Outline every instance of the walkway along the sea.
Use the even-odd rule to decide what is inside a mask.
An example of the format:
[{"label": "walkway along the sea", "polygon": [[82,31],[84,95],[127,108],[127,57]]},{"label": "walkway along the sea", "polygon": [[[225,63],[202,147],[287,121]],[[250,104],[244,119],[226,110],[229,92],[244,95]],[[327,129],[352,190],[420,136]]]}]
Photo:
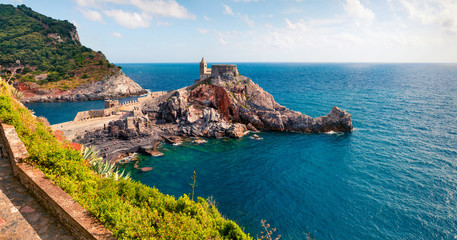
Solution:
[{"label": "walkway along the sea", "polygon": [[11,165],[8,158],[4,156],[0,150],[0,240],[26,240],[39,239],[62,240],[69,240],[74,239],[63,225],[47,212],[16,178],[14,177]]}]

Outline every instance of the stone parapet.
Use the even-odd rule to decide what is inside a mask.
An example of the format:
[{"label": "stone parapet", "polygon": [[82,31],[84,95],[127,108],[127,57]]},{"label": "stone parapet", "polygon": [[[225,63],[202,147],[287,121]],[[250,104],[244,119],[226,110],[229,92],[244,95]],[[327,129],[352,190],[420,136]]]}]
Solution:
[{"label": "stone parapet", "polygon": [[28,153],[26,148],[18,136],[15,130],[14,126],[9,125],[2,123],[0,125],[0,140],[3,146],[2,153],[9,158],[13,169],[14,174],[17,175],[16,168],[17,170],[16,164],[22,162],[22,160],[28,157]]}]

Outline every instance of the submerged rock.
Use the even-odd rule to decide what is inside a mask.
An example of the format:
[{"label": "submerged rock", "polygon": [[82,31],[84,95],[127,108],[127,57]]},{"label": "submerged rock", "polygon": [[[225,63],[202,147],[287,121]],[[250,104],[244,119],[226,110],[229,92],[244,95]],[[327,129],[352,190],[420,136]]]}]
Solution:
[{"label": "submerged rock", "polygon": [[261,140],[263,139],[256,134],[255,134],[251,136],[250,139]]},{"label": "submerged rock", "polygon": [[140,170],[143,172],[145,172],[153,170],[153,167],[142,167]]}]

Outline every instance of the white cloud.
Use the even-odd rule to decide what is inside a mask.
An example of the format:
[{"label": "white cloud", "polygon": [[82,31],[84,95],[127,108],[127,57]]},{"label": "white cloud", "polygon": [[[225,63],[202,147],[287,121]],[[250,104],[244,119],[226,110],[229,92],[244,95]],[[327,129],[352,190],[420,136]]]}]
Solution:
[{"label": "white cloud", "polygon": [[85,7],[90,5],[94,3],[94,1],[79,0],[75,0],[75,1],[77,4],[78,5],[82,7]]},{"label": "white cloud", "polygon": [[149,27],[149,23],[150,17],[144,14],[142,14],[135,12],[126,12],[122,10],[109,10],[103,12],[108,16],[113,17],[116,22],[122,26],[133,29],[135,28],[139,28],[143,27],[144,28]]},{"label": "white cloud", "polygon": [[225,8],[224,9],[223,13],[227,15],[234,15],[233,10],[228,6],[224,4],[221,5]]},{"label": "white cloud", "polygon": [[204,34],[208,33],[208,30],[206,29],[202,29],[198,28],[197,31],[202,34]]},{"label": "white cloud", "polygon": [[203,16],[204,20],[209,21],[211,19],[205,15]]},{"label": "white cloud", "polygon": [[224,9],[223,14],[227,15],[231,15],[237,17],[242,21],[248,25],[250,27],[254,27],[255,25],[254,21],[249,18],[248,15],[239,13],[234,13],[232,9],[228,5],[224,4],[221,5],[225,8]]},{"label": "white cloud", "polygon": [[457,34],[457,1],[451,0],[425,0],[417,1],[405,0],[401,0],[400,3],[406,10],[410,19],[418,20],[423,24],[437,25],[443,30],[448,33]]},{"label": "white cloud", "polygon": [[158,21],[156,23],[157,26],[171,26],[172,24],[168,22]]},{"label": "white cloud", "polygon": [[140,9],[145,12],[165,17],[170,17],[182,19],[195,19],[195,16],[189,13],[186,8],[180,5],[174,0],[152,0],[154,1],[148,0],[129,0],[132,4]]},{"label": "white cloud", "polygon": [[225,39],[226,37],[223,33],[219,32],[217,33],[218,37],[218,41],[223,45],[226,45],[227,43],[227,41]]},{"label": "white cloud", "polygon": [[232,0],[235,2],[256,2],[259,0]]},{"label": "white cloud", "polygon": [[339,39],[344,40],[350,43],[353,43],[359,45],[363,45],[364,43],[363,39],[353,34],[347,33],[340,33],[342,34],[338,34],[335,36]]},{"label": "white cloud", "polygon": [[104,23],[103,18],[100,12],[94,10],[86,9],[82,9],[81,12],[83,13],[84,17],[90,20],[95,22],[99,22]]},{"label": "white cloud", "polygon": [[244,22],[250,27],[254,27],[255,25],[254,21],[250,19],[249,18],[247,15],[238,14],[240,19]]},{"label": "white cloud", "polygon": [[113,4],[122,5],[130,5],[135,7],[139,9],[143,14],[146,13],[159,16],[183,19],[195,19],[195,16],[189,12],[186,8],[176,2],[176,0],[74,0],[78,6],[83,7],[89,7],[103,9],[109,9]]},{"label": "white cloud", "polygon": [[288,19],[287,18],[285,19],[287,26],[287,28],[293,30],[307,31],[306,22],[305,24],[304,20],[299,20],[298,22],[294,23],[293,23]]},{"label": "white cloud", "polygon": [[118,38],[122,38],[122,34],[117,32],[113,32],[111,35],[114,37]]},{"label": "white cloud", "polygon": [[277,48],[290,48],[294,45],[294,41],[290,36],[286,35],[285,35],[280,31],[272,31],[274,32],[269,33],[267,37],[266,38],[266,44]]},{"label": "white cloud", "polygon": [[347,14],[355,19],[357,25],[359,25],[363,24],[367,25],[371,24],[375,17],[375,14],[369,9],[365,7],[361,4],[360,0],[346,0],[346,4],[344,5],[344,9],[347,13]]}]

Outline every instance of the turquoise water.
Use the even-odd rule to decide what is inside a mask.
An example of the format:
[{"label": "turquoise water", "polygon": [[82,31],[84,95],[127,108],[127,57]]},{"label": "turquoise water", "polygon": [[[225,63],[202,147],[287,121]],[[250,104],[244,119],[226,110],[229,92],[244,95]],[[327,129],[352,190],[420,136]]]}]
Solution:
[{"label": "turquoise water", "polygon": [[[318,239],[455,239],[457,233],[457,65],[433,64],[290,64],[238,63],[240,73],[249,77],[274,96],[280,104],[315,117],[326,114],[336,105],[352,114],[354,132],[349,134],[305,134],[261,132],[262,142],[247,138],[212,140],[203,145],[184,144],[180,146],[162,145],[163,157],[145,159],[139,165],[154,167],[152,171],[142,173],[129,165],[134,178],[148,185],[155,186],[165,193],[177,196],[191,192],[190,183],[193,170],[197,172],[196,195],[204,197],[213,196],[222,214],[242,225],[254,236],[260,232],[260,219],[266,219],[286,239],[304,239],[307,232]],[[191,84],[199,76],[198,64],[121,64],[125,73],[144,87],[153,91],[173,89]],[[44,105],[40,105],[43,116],[51,116]],[[62,104],[61,115],[67,114],[68,107]]]}]

